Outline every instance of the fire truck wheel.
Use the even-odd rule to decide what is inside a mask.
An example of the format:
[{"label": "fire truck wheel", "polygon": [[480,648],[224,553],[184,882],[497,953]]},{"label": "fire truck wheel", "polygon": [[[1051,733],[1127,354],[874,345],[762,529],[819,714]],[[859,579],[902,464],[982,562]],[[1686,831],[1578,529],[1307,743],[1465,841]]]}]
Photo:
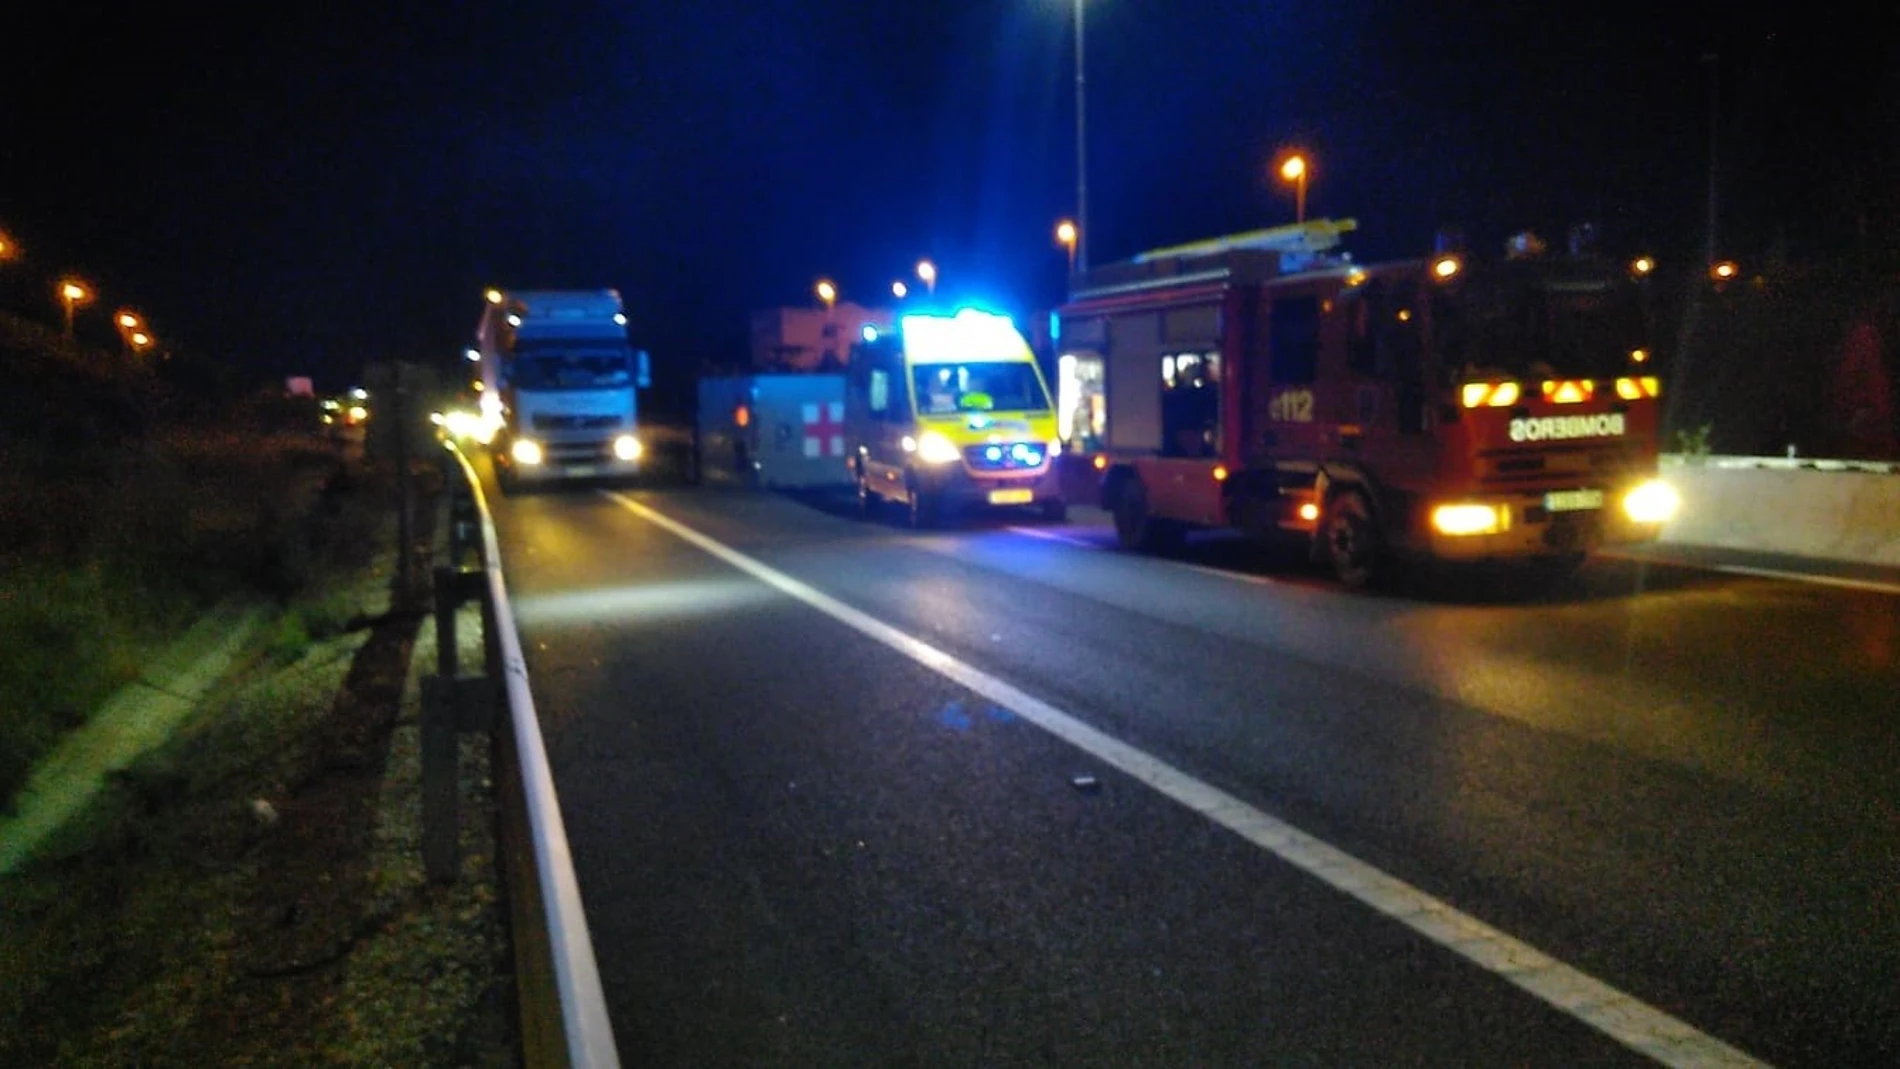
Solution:
[{"label": "fire truck wheel", "polygon": [[1118,542],[1123,549],[1155,553],[1168,553],[1179,549],[1184,539],[1184,531],[1178,524],[1151,515],[1147,509],[1145,488],[1138,477],[1130,477],[1122,486],[1113,514]]},{"label": "fire truck wheel", "polygon": [[1322,532],[1325,554],[1342,584],[1350,588],[1361,589],[1372,585],[1380,574],[1384,549],[1380,534],[1365,497],[1356,491],[1346,491],[1334,497],[1328,506]]}]

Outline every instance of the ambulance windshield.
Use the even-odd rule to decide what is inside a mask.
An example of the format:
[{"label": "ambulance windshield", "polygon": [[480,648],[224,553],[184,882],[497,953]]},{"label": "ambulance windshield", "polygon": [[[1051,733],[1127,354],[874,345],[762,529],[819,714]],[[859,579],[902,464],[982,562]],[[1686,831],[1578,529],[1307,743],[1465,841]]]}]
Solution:
[{"label": "ambulance windshield", "polygon": [[1015,412],[1048,410],[1049,403],[1033,365],[1023,361],[1004,362],[973,362],[917,365],[914,370],[917,408],[921,414],[947,414],[961,412]]}]

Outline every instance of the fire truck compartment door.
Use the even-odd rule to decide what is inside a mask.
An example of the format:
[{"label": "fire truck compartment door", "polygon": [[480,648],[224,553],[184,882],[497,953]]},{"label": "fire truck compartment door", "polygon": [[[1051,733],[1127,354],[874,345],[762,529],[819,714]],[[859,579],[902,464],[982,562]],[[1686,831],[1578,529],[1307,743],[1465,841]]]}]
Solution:
[{"label": "fire truck compartment door", "polygon": [[1161,447],[1161,366],[1162,344],[1159,336],[1157,312],[1147,311],[1115,316],[1110,320],[1106,379],[1107,395],[1107,441],[1115,450],[1156,451]]}]

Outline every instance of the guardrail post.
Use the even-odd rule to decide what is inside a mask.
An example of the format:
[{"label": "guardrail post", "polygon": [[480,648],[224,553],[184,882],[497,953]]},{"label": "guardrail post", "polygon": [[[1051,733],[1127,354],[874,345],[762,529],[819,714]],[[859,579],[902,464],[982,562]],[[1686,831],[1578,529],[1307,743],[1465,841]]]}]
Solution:
[{"label": "guardrail post", "polygon": [[457,634],[455,621],[459,608],[456,567],[442,566],[434,571],[436,639],[438,654],[437,675],[423,681],[420,746],[421,750],[423,801],[423,847],[425,870],[430,881],[451,882],[457,874],[458,796],[458,752],[454,683],[457,678]]}]

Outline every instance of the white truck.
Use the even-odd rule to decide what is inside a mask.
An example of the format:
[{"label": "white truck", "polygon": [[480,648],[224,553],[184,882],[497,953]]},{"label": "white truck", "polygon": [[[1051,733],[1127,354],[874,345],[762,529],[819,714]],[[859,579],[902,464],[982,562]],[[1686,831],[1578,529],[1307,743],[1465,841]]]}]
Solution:
[{"label": "white truck", "polygon": [[637,390],[649,385],[648,353],[631,348],[621,297],[614,289],[578,291],[510,291],[489,289],[477,334],[483,414],[493,432],[492,451],[500,484],[506,492],[526,484],[564,480],[631,477],[639,472],[644,451],[637,420]]}]

